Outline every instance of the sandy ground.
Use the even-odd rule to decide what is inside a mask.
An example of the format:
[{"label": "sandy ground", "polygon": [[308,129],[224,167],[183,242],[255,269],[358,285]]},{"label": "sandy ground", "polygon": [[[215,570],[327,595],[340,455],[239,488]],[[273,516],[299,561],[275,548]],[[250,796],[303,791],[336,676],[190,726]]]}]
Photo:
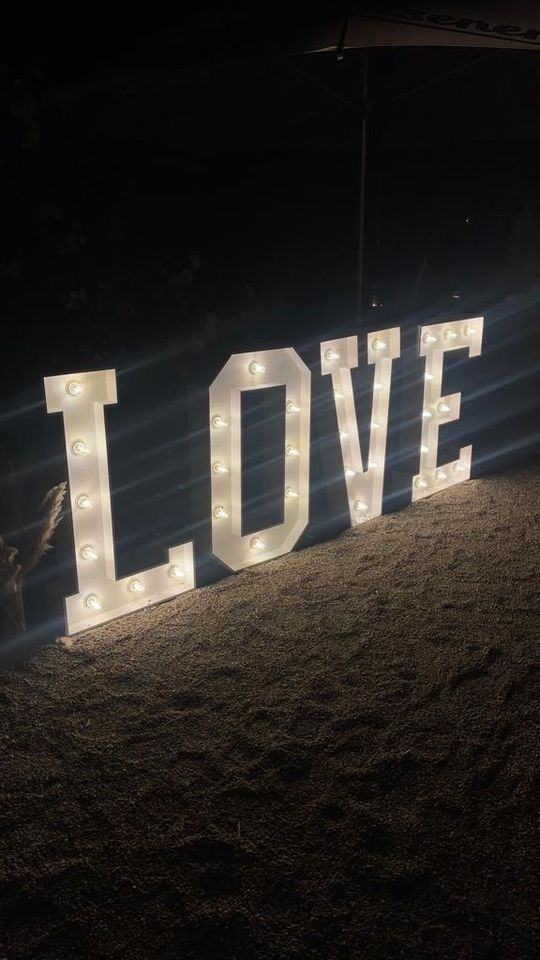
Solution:
[{"label": "sandy ground", "polygon": [[29,665],[0,674],[1,734],[0,878],[0,958],[174,960],[305,960],[309,958],[523,960],[539,956],[538,813],[539,786],[538,692],[540,471],[533,467],[471,482],[344,534],[339,539],[280,559],[39,653]]}]

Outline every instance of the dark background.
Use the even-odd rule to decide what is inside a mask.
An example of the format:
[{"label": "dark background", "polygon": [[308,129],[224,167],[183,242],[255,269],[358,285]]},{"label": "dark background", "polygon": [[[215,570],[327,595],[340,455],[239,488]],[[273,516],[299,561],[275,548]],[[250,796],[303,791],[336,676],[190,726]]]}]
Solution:
[{"label": "dark background", "polygon": [[[396,363],[389,444],[387,507],[404,504],[417,463],[422,367],[415,354],[418,323],[481,313],[486,317],[483,357],[468,364],[460,355],[447,361],[445,389],[463,391],[462,419],[445,430],[441,455],[473,440],[475,472],[534,454],[538,443],[538,374],[537,265],[540,248],[540,57],[536,52],[445,49],[370,50],[365,281],[363,303],[357,304],[363,51],[348,51],[341,62],[332,54],[300,54],[303,31],[339,8],[323,3],[303,6],[234,4],[174,15],[158,4],[138,11],[119,3],[103,14],[95,7],[18,9],[10,13],[0,46],[1,225],[0,282],[2,328],[1,445],[3,489],[2,528],[15,544],[30,533],[37,505],[48,487],[66,477],[61,419],[45,414],[42,376],[113,366],[118,372],[119,403],[107,415],[119,576],[163,561],[166,546],[195,538],[199,584],[224,573],[209,557],[208,386],[232,351],[294,345],[313,369],[312,521],[301,543],[329,535],[346,525],[345,493],[328,382],[318,376],[319,339],[400,324],[403,338],[403,357]],[[52,553],[27,585],[27,607],[31,627],[61,617],[61,597],[76,590],[69,522],[64,522]],[[261,507],[253,526],[276,522],[280,469],[265,471],[252,442],[268,410],[263,403],[246,411],[246,504]],[[360,335],[359,414],[365,433],[370,380]]]}]

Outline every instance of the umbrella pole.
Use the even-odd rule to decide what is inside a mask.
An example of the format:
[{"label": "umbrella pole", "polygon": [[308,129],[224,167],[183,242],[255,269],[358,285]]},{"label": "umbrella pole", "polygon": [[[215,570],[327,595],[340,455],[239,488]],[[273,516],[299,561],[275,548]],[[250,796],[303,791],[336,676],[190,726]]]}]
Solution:
[{"label": "umbrella pole", "polygon": [[368,51],[365,49],[363,57],[363,92],[361,136],[360,188],[359,221],[358,279],[358,288],[357,292],[358,300],[357,308],[359,321],[362,321],[364,309],[364,278],[366,199],[366,175],[367,153],[367,131],[369,107],[368,100]]}]

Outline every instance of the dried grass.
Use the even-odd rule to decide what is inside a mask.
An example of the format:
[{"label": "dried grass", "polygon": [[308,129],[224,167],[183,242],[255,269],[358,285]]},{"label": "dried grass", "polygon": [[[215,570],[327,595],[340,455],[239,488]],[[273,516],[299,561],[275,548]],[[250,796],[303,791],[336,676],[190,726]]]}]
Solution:
[{"label": "dried grass", "polygon": [[21,564],[21,577],[27,575],[37,564],[51,547],[51,540],[60,521],[62,508],[68,484],[64,481],[49,490],[41,504],[44,513],[44,517],[27,559]]},{"label": "dried grass", "polygon": [[24,578],[37,564],[51,547],[51,541],[61,519],[61,512],[67,488],[67,482],[62,482],[49,490],[42,502],[41,506],[43,517],[39,525],[37,534],[31,546],[26,558],[21,558],[18,547],[7,545],[4,538],[0,534],[0,591],[9,594],[15,593],[20,590]]}]

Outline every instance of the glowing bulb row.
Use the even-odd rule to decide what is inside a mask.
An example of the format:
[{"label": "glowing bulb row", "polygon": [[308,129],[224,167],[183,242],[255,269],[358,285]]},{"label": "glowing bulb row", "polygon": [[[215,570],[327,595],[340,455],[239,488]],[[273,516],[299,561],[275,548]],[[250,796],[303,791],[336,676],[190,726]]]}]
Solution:
[{"label": "glowing bulb row", "polygon": [[[252,360],[248,365],[248,370],[251,375],[255,376],[266,372],[266,366],[258,360]],[[220,414],[214,414],[211,418],[211,426],[216,429],[224,428],[229,426],[228,421]],[[228,467],[221,461],[213,461],[212,466],[212,473],[223,476],[229,472]],[[222,504],[218,504],[213,511],[214,517],[219,520],[225,520],[229,518],[229,512]],[[294,400],[288,400],[286,404],[286,411],[288,415],[300,413],[302,407]],[[255,550],[265,550],[265,544],[259,536],[250,538],[250,547]],[[284,452],[287,457],[299,457],[299,450],[291,444],[287,444]],[[285,499],[298,499],[298,493],[290,486],[285,489]],[[332,352],[332,356],[338,360],[339,356],[336,352]]]},{"label": "glowing bulb row", "polygon": [[[92,610],[98,611],[102,609],[102,604],[97,594],[91,593],[86,596],[84,600],[84,605],[88,608]],[[127,583],[127,588],[130,593],[145,593],[145,587],[142,581],[137,578],[133,578]],[[179,565],[173,564],[168,571],[168,575],[173,579],[183,580],[185,576],[183,569]],[[87,549],[93,550],[93,548],[82,547],[81,554]]]},{"label": "glowing bulb row", "polygon": [[[437,468],[434,475],[435,479],[442,482],[448,480],[448,476],[444,469],[440,468]],[[416,478],[415,485],[417,488],[424,489],[428,487],[428,482],[421,476]],[[465,472],[465,466],[461,461],[457,461],[452,468],[454,473],[461,473]],[[424,452],[427,452],[427,447]]]},{"label": "glowing bulb row", "polygon": [[[357,525],[360,521],[360,515],[363,515],[363,520],[368,518],[370,509],[368,503],[361,499],[356,499],[351,502],[351,508],[356,517],[353,518],[353,525]],[[383,352],[387,347],[387,342],[379,337],[373,337],[370,342],[371,349],[375,352]],[[346,479],[351,479],[358,476],[358,472],[347,464],[344,464],[344,471]],[[341,442],[349,440],[350,435],[346,429],[339,429],[339,435]],[[342,401],[346,399],[346,395],[339,390],[334,389],[334,397],[337,402]],[[383,390],[383,384],[376,380],[373,381],[373,392]],[[377,469],[377,462],[368,459],[367,470],[372,471]],[[382,425],[376,420],[371,420],[371,428],[378,431]],[[326,359],[334,359],[330,351],[326,351]]]},{"label": "glowing bulb row", "polygon": [[[459,332],[451,329],[446,329],[443,333],[444,340],[449,341],[459,339]],[[438,339],[435,335],[429,332],[425,332],[422,338],[424,343],[428,344],[431,343],[436,343]],[[477,333],[476,329],[468,324],[463,327],[462,332],[465,337],[469,337],[473,336]]]}]

